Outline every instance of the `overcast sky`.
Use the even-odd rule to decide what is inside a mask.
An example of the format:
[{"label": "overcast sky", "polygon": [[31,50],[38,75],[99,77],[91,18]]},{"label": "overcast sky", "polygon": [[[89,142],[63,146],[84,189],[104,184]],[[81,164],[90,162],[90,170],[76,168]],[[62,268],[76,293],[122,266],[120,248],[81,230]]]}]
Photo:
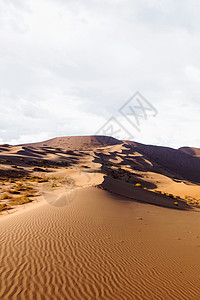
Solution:
[{"label": "overcast sky", "polygon": [[[141,143],[163,145],[177,148],[186,145],[200,147],[199,131],[200,97],[200,0],[184,0],[180,1],[166,0],[51,0],[0,0],[0,143],[14,144],[39,141],[58,136],[79,135],[90,135],[104,132],[100,129],[112,116],[117,124],[123,126],[119,138],[127,138],[125,131],[131,132],[131,138]],[[138,116],[135,124],[126,118],[120,109],[133,94],[138,90],[147,101],[145,106],[149,108],[146,115],[139,109],[134,111]]]}]

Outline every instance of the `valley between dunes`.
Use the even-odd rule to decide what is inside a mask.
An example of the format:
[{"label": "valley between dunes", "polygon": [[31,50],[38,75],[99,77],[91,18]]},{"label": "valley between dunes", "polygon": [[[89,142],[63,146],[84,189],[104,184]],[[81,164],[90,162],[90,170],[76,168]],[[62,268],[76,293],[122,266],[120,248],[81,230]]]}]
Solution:
[{"label": "valley between dunes", "polygon": [[[104,137],[99,138],[93,137],[67,137],[45,142],[41,144],[13,146],[5,145],[0,146],[1,171],[1,190],[3,209],[0,218],[1,271],[0,290],[0,299],[142,299],[200,299],[200,261],[199,257],[200,239],[200,225],[199,202],[200,196],[199,157],[185,150],[177,150],[163,147],[147,146],[127,141],[108,140]],[[25,201],[25,197],[31,201],[19,202],[19,198]]]}]

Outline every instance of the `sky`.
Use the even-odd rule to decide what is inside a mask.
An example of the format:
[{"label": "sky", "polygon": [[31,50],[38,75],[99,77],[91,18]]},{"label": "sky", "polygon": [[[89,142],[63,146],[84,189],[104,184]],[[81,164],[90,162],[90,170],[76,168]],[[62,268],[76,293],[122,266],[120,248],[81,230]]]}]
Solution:
[{"label": "sky", "polygon": [[184,0],[180,1],[164,0],[68,0],[0,0],[0,143],[16,144],[40,141],[59,136],[110,134],[121,139],[131,139],[142,143],[166,146],[177,148],[183,146],[200,147],[200,140],[198,136],[200,109],[200,0]]}]

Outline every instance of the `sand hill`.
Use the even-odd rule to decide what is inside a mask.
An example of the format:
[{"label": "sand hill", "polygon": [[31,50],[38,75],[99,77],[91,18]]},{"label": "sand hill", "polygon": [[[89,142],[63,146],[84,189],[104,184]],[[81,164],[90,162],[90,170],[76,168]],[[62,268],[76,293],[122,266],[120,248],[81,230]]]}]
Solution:
[{"label": "sand hill", "polygon": [[145,299],[198,299],[200,292],[200,266],[198,254],[200,231],[200,221],[198,213],[200,212],[200,161],[198,155],[198,149],[190,148],[173,149],[165,147],[146,145],[130,141],[120,141],[106,136],[82,136],[57,138],[42,142],[15,146],[7,145],[0,145],[0,206],[1,266],[0,299]]},{"label": "sand hill", "polygon": [[23,145],[25,146],[40,147],[46,147],[61,148],[73,150],[86,149],[96,147],[102,147],[110,145],[121,144],[121,141],[118,140],[112,137],[102,136],[71,136],[69,137],[58,137],[42,142],[27,144]]},{"label": "sand hill", "polygon": [[199,148],[189,147],[182,147],[178,149],[178,150],[190,155],[197,157],[199,157],[200,159],[200,150]]}]

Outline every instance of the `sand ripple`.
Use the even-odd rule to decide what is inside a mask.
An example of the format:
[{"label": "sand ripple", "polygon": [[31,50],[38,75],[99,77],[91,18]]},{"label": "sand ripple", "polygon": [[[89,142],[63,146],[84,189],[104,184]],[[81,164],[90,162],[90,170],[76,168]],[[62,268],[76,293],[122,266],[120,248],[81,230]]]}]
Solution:
[{"label": "sand ripple", "polygon": [[[162,243],[164,239],[149,235],[149,229],[142,221],[137,221],[136,214],[141,206],[145,212],[147,206],[137,203],[128,203],[117,200],[104,191],[93,188],[87,188],[78,191],[78,196],[70,205],[62,207],[53,207],[46,203],[25,212],[4,218],[0,222],[1,268],[0,299],[112,299],[197,299],[200,293],[199,276],[190,277],[194,270],[185,260],[180,266],[181,259]],[[153,211],[162,212],[163,208],[153,207]],[[199,266],[196,266],[195,274],[199,272]],[[174,251],[179,249],[176,241]],[[180,273],[181,269],[185,269],[185,274]],[[169,212],[175,215],[181,212]]]}]

